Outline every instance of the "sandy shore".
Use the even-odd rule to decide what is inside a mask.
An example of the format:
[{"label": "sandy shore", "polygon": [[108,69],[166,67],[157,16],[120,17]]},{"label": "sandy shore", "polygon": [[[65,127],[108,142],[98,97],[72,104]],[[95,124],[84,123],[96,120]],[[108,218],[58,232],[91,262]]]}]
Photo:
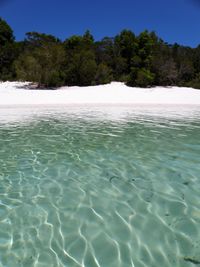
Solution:
[{"label": "sandy shore", "polygon": [[154,104],[191,105],[200,105],[200,90],[190,88],[170,87],[169,88],[163,87],[158,87],[145,89],[141,88],[134,88],[128,87],[122,83],[116,82],[106,85],[86,87],[62,87],[56,90],[30,90],[28,83],[10,82],[5,82],[0,84],[0,106],[27,105],[56,105],[63,104],[61,105],[100,104],[124,105],[144,104]]}]

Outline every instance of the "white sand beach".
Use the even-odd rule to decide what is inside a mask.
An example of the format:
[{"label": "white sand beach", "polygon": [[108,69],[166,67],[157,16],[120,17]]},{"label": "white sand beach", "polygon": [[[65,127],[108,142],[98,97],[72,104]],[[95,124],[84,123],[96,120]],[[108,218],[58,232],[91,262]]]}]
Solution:
[{"label": "white sand beach", "polygon": [[200,90],[191,88],[171,87],[139,88],[128,87],[122,83],[118,82],[112,82],[111,84],[86,87],[64,87],[54,90],[32,90],[29,85],[29,83],[11,82],[2,82],[0,85],[0,106],[27,105],[78,105],[93,104],[97,105],[100,104],[123,105],[146,104],[178,105],[200,105]]}]

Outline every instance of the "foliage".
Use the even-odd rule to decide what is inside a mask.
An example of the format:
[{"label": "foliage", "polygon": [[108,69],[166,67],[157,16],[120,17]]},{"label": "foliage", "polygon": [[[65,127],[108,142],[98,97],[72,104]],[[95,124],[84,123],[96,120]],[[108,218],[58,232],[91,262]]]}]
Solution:
[{"label": "foliage", "polygon": [[88,86],[91,85],[95,78],[96,71],[97,65],[95,59],[94,53],[92,51],[82,50],[83,51],[78,51],[73,53],[68,60],[65,70],[65,82],[68,86],[69,85]]},{"label": "foliage", "polygon": [[133,68],[129,76],[127,83],[128,86],[145,87],[149,87],[153,85],[155,76],[150,70],[144,68],[138,69]]},{"label": "foliage", "polygon": [[95,84],[105,84],[110,83],[113,79],[112,73],[112,69],[105,64],[104,63],[100,63],[98,67],[97,68],[97,69],[95,77]]},{"label": "foliage", "polygon": [[11,27],[4,20],[0,18],[0,80],[18,80],[29,81],[37,83],[39,87],[55,87],[63,85],[70,85],[87,86],[95,84],[103,84],[108,83],[114,80],[124,82],[129,86],[148,87],[158,85],[166,86],[171,85],[189,86],[197,88],[200,88],[200,46],[193,48],[182,46],[178,44],[171,45],[166,43],[162,40],[153,32],[144,31],[137,36],[131,31],[126,29],[122,31],[114,37],[105,37],[101,40],[95,42],[94,38],[88,29],[83,35],[74,35],[62,41],[51,35],[35,32],[28,32],[24,41],[16,42]]},{"label": "foliage", "polygon": [[15,61],[14,65],[16,70],[17,78],[23,81],[27,81],[38,82],[40,85],[41,79],[41,67],[39,63],[35,57],[31,55],[27,54],[24,54],[20,56],[17,61]]},{"label": "foliage", "polygon": [[125,61],[127,65],[126,69],[128,73],[129,72],[131,67],[131,60],[134,55],[135,55],[137,46],[137,41],[135,36],[134,33],[128,30],[123,30],[120,34],[115,37],[115,48],[118,53],[118,56],[125,59]]},{"label": "foliage", "polygon": [[[31,39],[30,43],[27,44],[27,48],[25,50],[14,63],[15,68],[18,79],[25,81],[30,81],[38,83],[38,87],[55,87],[63,84],[62,77],[62,66],[64,62],[65,58],[65,52],[63,46],[55,40],[50,41],[46,39],[46,36],[42,34],[41,36],[37,36],[37,39],[34,39],[34,44],[36,41],[37,45],[33,45],[33,40]],[[30,50],[30,45],[34,47]]]},{"label": "foliage", "polygon": [[0,19],[0,46],[3,46],[14,41],[13,31],[12,30],[10,26],[1,18]]},{"label": "foliage", "polygon": [[12,79],[14,75],[12,67],[12,64],[15,58],[16,53],[17,49],[15,49],[14,38],[13,32],[9,25],[2,19],[0,17],[0,80]]},{"label": "foliage", "polygon": [[197,73],[195,78],[192,80],[184,84],[185,86],[192,87],[198,89],[200,89],[200,73]]}]

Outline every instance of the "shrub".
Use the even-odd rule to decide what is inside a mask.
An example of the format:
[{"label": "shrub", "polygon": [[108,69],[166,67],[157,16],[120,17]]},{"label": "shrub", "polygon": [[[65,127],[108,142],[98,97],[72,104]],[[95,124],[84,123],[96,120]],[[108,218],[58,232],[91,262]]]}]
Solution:
[{"label": "shrub", "polygon": [[112,73],[112,69],[107,66],[106,64],[102,63],[98,65],[97,71],[95,77],[95,84],[106,84],[111,82],[113,78]]},{"label": "shrub", "polygon": [[154,81],[155,75],[149,70],[144,68],[140,69],[137,69],[133,68],[130,74],[127,84],[129,86],[147,87],[152,86]]}]

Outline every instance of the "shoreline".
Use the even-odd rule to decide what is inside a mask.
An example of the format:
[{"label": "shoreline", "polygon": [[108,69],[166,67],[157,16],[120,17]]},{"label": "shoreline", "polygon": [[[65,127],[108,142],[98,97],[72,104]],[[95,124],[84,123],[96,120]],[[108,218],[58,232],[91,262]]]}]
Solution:
[{"label": "shoreline", "polygon": [[29,83],[21,82],[0,82],[0,107],[27,106],[84,106],[106,106],[136,106],[149,105],[153,106],[158,105],[166,106],[175,105],[193,106],[200,105],[200,90],[191,88],[181,87],[161,87],[143,88],[129,87],[120,82],[113,82],[109,84],[85,87],[63,87],[56,89],[29,89]]}]

